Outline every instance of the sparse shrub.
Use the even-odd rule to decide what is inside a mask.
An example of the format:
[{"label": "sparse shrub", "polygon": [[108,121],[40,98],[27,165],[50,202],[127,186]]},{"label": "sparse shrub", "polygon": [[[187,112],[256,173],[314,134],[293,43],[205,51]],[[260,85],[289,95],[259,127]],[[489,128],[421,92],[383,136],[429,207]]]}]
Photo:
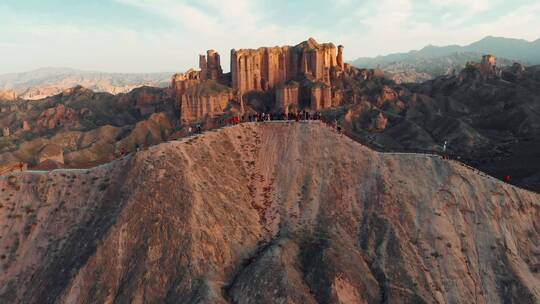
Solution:
[{"label": "sparse shrub", "polygon": [[443,238],[444,237],[440,236],[435,237],[438,239],[436,240],[443,240]]},{"label": "sparse shrub", "polygon": [[33,212],[33,209],[31,204],[27,204],[21,208],[25,209],[26,213],[30,213]]},{"label": "sparse shrub", "polygon": [[13,175],[10,175],[8,178],[8,184],[13,186],[15,185],[17,181],[17,177]]},{"label": "sparse shrub", "polygon": [[447,242],[446,245],[446,247],[451,248],[452,246],[453,245],[449,242]]},{"label": "sparse shrub", "polygon": [[443,256],[441,255],[436,251],[435,251],[430,254],[430,255],[435,258],[438,258]]},{"label": "sparse shrub", "polygon": [[102,183],[98,186],[98,190],[101,191],[105,191],[109,186],[110,185],[106,183]]}]

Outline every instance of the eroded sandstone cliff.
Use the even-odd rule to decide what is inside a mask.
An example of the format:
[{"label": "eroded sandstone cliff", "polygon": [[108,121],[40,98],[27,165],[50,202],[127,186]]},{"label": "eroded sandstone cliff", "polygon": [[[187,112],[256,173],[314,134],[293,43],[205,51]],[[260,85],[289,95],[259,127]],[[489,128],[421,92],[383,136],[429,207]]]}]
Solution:
[{"label": "eroded sandstone cliff", "polygon": [[[270,47],[263,47],[256,49],[247,49],[231,50],[231,72],[226,78],[222,73],[219,54],[213,50],[209,50],[206,56],[200,55],[200,71],[191,70],[182,74],[174,74],[171,85],[174,90],[179,103],[188,105],[188,114],[184,115],[183,123],[191,123],[222,114],[218,112],[213,112],[212,108],[204,105],[209,103],[208,98],[221,101],[225,100],[224,94],[203,97],[186,94],[186,89],[202,85],[210,79],[233,89],[233,96],[228,100],[237,102],[242,109],[246,103],[249,109],[252,104],[248,95],[255,93],[267,94],[266,98],[268,105],[275,104],[271,112],[288,112],[291,105],[295,106],[295,111],[302,109],[319,110],[341,104],[343,97],[343,89],[335,86],[334,82],[343,75],[344,71],[350,71],[352,67],[347,67],[343,61],[343,47],[336,48],[332,43],[319,43],[312,38],[294,46]],[[260,94],[254,94],[258,99]]]}]

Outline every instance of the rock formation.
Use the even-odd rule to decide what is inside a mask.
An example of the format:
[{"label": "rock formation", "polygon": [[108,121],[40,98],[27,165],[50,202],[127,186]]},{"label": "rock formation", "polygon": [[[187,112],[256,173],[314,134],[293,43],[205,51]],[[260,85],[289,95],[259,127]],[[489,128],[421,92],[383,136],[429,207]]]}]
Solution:
[{"label": "rock formation", "polygon": [[[275,96],[275,107],[269,110],[275,112],[289,112],[289,106],[295,105],[296,110],[305,109],[318,110],[343,104],[344,95],[342,89],[335,86],[334,82],[346,73],[354,77],[354,70],[343,62],[343,46],[339,46],[336,53],[336,47],[331,43],[318,43],[312,38],[295,46],[269,47],[263,47],[256,49],[231,49],[231,70],[230,75],[223,75],[221,67],[219,54],[212,50],[207,51],[207,55],[200,55],[199,60],[200,71],[190,70],[182,74],[175,74],[172,79],[171,86],[181,107],[182,123],[190,123],[219,115],[221,113],[212,113],[213,104],[221,104],[218,108],[222,108],[226,99],[238,102],[243,112],[245,94],[256,92]],[[197,86],[201,85],[210,80],[232,88],[232,97],[227,93],[201,98],[192,92],[197,90]],[[194,88],[188,96],[187,92],[189,88]]]},{"label": "rock formation", "polygon": [[187,89],[181,97],[181,123],[188,123],[197,121],[203,118],[213,118],[217,116],[225,114],[225,110],[233,97],[232,89],[222,85],[214,81],[205,81]]},{"label": "rock formation", "polygon": [[220,55],[216,51],[212,50],[208,50],[206,56],[200,54],[199,62],[200,74],[200,78],[202,81],[209,80],[219,81],[223,74],[220,61]]},{"label": "rock formation", "polygon": [[377,102],[377,104],[380,108],[386,102],[394,102],[398,100],[398,95],[392,88],[388,86],[384,86],[381,91],[381,92],[378,97]]},{"label": "rock formation", "polygon": [[37,119],[36,124],[40,127],[47,129],[52,129],[66,125],[77,124],[77,112],[73,108],[67,107],[63,104],[60,104],[55,107],[50,108],[43,112]]},{"label": "rock formation", "polygon": [[208,50],[206,55],[199,55],[199,63],[200,71],[196,71],[191,69],[186,72],[173,75],[171,86],[177,101],[180,106],[180,110],[181,122],[187,124],[224,114],[225,109],[234,96],[231,88],[221,84],[223,76],[219,54],[213,50]]},{"label": "rock formation", "polygon": [[338,48],[337,60],[337,64],[342,70],[346,67],[344,67],[343,54],[343,50],[345,48],[341,45],[339,45]]},{"label": "rock formation", "polygon": [[187,89],[196,85],[201,82],[201,72],[191,69],[186,72],[174,74],[171,81],[171,87],[175,92],[177,96],[183,95]]},{"label": "rock formation", "polygon": [[319,44],[312,37],[310,39],[295,46],[271,47],[264,47],[257,49],[243,49],[231,51],[231,67],[232,87],[237,91],[240,98],[248,91],[266,91],[275,87],[278,83],[285,82],[296,79],[299,77],[305,77],[314,81],[320,81],[330,85],[332,69],[337,65],[336,50],[335,46],[330,43]]},{"label": "rock formation", "polygon": [[313,111],[318,111],[322,109],[332,107],[332,91],[330,86],[324,83],[316,83],[311,86],[310,92],[310,96],[311,104],[310,109]]},{"label": "rock formation", "polygon": [[493,79],[500,78],[502,74],[502,69],[497,66],[497,60],[495,56],[491,55],[483,55],[480,63],[472,62],[467,63],[466,67],[460,72],[459,77],[460,81],[464,82],[463,81],[475,79],[477,81],[488,79]]},{"label": "rock formation", "polygon": [[299,89],[300,85],[294,81],[285,84],[281,84],[276,87],[276,110],[280,112],[287,113],[294,108],[299,106],[300,95],[300,91]]}]

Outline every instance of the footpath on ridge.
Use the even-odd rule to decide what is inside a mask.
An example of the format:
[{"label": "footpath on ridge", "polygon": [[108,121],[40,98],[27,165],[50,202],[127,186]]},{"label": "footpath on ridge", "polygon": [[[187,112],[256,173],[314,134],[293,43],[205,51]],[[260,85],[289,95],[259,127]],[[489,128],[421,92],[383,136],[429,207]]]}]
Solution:
[{"label": "footpath on ridge", "polygon": [[[508,183],[498,178],[481,171],[476,168],[464,163],[459,155],[448,153],[444,153],[441,151],[417,149],[409,149],[405,148],[399,149],[388,149],[375,145],[371,142],[367,141],[347,130],[342,129],[338,129],[334,123],[323,120],[312,119],[314,120],[270,120],[254,121],[231,123],[222,125],[216,128],[210,128],[202,130],[198,132],[193,132],[185,136],[174,139],[172,141],[183,141],[203,134],[207,132],[214,132],[225,128],[229,128],[242,125],[273,124],[294,124],[298,123],[305,124],[317,124],[323,127],[330,128],[339,135],[344,136],[370,149],[379,153],[397,155],[416,155],[438,157],[466,168],[481,176],[495,180],[500,183],[509,184],[515,187],[529,192],[536,193],[536,192]],[[29,169],[25,166],[21,172],[34,173],[43,173],[51,171],[65,171],[70,172],[89,169],[100,165],[97,165],[86,168],[61,168],[50,170],[35,170]],[[19,170],[19,166],[14,166],[10,171],[0,172],[0,176],[15,172]],[[126,157],[137,151],[133,151],[125,155],[121,155],[119,158]]]}]

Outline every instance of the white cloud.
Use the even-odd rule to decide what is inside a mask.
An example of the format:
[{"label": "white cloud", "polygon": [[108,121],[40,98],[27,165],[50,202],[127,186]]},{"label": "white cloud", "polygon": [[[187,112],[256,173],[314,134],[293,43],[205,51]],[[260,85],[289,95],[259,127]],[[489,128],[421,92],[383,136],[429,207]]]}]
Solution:
[{"label": "white cloud", "polygon": [[[249,48],[297,43],[309,37],[345,45],[345,57],[349,60],[361,56],[370,56],[421,48],[426,45],[467,44],[488,35],[514,37],[532,40],[538,38],[540,25],[540,0],[536,0],[486,21],[467,22],[453,11],[440,8],[459,7],[463,11],[479,13],[492,9],[482,0],[474,4],[475,0],[430,0],[425,4],[430,7],[420,7],[414,0],[369,0],[356,5],[354,0],[341,0],[343,14],[330,26],[315,25],[309,18],[293,24],[286,21],[269,20],[269,12],[264,10],[260,0],[199,0],[195,2],[172,0],[114,0],[161,18],[171,25],[169,29],[154,29],[136,30],[128,27],[100,25],[91,27],[78,24],[66,24],[59,20],[54,24],[49,24],[22,12],[16,13],[0,5],[0,73],[25,70],[45,66],[67,66],[86,69],[109,71],[136,72],[143,71],[183,71],[198,64],[197,54],[211,48],[220,51],[224,70],[228,70],[229,51],[233,48]],[[444,18],[443,22],[429,22],[425,19],[418,18],[418,9],[442,13],[432,18]],[[465,15],[473,20],[475,15]]]},{"label": "white cloud", "polygon": [[440,7],[457,8],[462,9],[473,14],[474,14],[486,11],[491,8],[495,5],[495,0],[436,0],[431,0],[431,3],[435,5]]}]

